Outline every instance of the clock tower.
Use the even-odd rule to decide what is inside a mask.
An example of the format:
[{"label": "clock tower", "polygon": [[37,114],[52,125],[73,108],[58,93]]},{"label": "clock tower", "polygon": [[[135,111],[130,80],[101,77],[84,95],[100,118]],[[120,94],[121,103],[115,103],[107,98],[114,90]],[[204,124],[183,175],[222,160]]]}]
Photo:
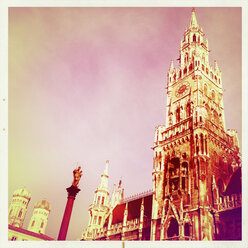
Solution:
[{"label": "clock tower", "polygon": [[240,166],[240,155],[238,138],[236,130],[226,130],[224,115],[222,77],[216,60],[213,68],[209,63],[209,55],[208,40],[204,38],[203,30],[198,25],[194,9],[193,8],[189,26],[185,31],[179,50],[179,68],[175,67],[172,59],[167,76],[167,94],[166,125],[161,125],[156,128],[153,148],[154,152],[153,174],[153,202],[151,232],[151,240],[168,240],[172,239],[209,240],[218,239],[218,220],[218,214],[215,210],[217,204],[233,174]]}]

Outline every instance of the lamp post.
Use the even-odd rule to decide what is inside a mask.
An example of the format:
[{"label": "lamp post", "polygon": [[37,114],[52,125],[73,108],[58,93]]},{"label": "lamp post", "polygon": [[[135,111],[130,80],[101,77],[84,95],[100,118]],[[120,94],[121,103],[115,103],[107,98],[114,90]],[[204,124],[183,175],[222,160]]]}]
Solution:
[{"label": "lamp post", "polygon": [[78,187],[78,184],[82,175],[82,171],[80,165],[78,168],[73,171],[73,175],[74,179],[72,185],[68,188],[66,189],[68,193],[67,202],[65,209],[63,218],[60,229],[58,237],[58,240],[65,240],[66,238],[67,233],[71,215],[72,210],[74,202],[75,199],[77,194],[80,190]]}]

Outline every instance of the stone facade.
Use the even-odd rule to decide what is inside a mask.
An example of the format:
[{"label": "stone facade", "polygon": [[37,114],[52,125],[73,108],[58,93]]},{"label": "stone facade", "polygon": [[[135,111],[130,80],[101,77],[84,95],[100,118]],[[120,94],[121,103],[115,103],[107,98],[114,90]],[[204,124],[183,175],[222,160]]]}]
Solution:
[{"label": "stone facade", "polygon": [[[198,25],[194,9],[193,8],[189,28],[185,31],[183,41],[181,41],[180,51],[179,68],[175,68],[172,60],[167,76],[167,100],[166,125],[161,125],[156,127],[154,143],[154,158],[152,174],[153,187],[152,192],[145,196],[141,196],[137,199],[132,199],[115,207],[109,208],[105,211],[105,221],[95,229],[95,235],[91,236],[87,235],[87,231],[82,235],[82,239],[105,240],[172,240],[226,240],[230,239],[237,240],[241,239],[241,187],[233,192],[227,189],[241,184],[241,157],[237,132],[233,130],[226,130],[224,114],[222,76],[216,60],[213,68],[209,63],[209,56],[208,41],[204,39],[204,32]],[[231,226],[235,233],[228,230],[227,225]]]}]

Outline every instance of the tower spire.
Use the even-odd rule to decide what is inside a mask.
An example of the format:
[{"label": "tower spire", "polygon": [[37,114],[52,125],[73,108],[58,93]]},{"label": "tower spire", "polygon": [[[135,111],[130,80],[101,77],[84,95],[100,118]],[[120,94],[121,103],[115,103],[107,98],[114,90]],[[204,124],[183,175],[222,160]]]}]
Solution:
[{"label": "tower spire", "polygon": [[99,187],[101,189],[106,188],[104,189],[108,190],[108,176],[109,178],[108,174],[109,160],[106,160],[106,163],[104,171],[102,175],[101,174],[101,179]]},{"label": "tower spire", "polygon": [[170,72],[174,71],[175,67],[174,68],[174,63],[173,59],[171,59],[170,68]]},{"label": "tower spire", "polygon": [[109,160],[106,160],[106,164],[105,169],[103,174],[108,176],[108,170],[109,164]]},{"label": "tower spire", "polygon": [[190,22],[190,28],[197,28],[198,26],[198,24],[196,18],[195,12],[195,8],[192,8],[192,12]]}]

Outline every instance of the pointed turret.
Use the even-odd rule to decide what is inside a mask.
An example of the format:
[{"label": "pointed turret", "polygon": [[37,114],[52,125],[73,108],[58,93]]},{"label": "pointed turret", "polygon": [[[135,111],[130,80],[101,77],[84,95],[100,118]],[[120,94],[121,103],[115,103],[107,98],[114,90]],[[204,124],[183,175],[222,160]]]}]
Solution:
[{"label": "pointed turret", "polygon": [[115,204],[116,200],[116,186],[114,183],[113,190],[111,200],[111,206],[112,208]]},{"label": "pointed turret", "polygon": [[217,61],[215,59],[214,64],[214,69],[217,73],[220,72],[220,69],[219,69]]},{"label": "pointed turret", "polygon": [[174,62],[172,58],[171,60],[170,67],[169,71],[172,72],[174,71],[175,67],[174,66]]},{"label": "pointed turret", "polygon": [[95,191],[94,202],[90,205],[89,209],[89,213],[90,219],[88,227],[86,231],[83,231],[82,237],[87,240],[90,239],[94,238],[94,233],[101,228],[102,228],[108,214],[110,206],[109,197],[108,178],[108,174],[109,160],[107,160],[103,174],[101,176],[101,180],[99,185]]},{"label": "pointed turret", "polygon": [[108,176],[109,178],[108,174],[109,160],[108,161],[107,159],[106,164],[103,174],[101,176],[101,181],[99,187],[99,189],[103,189],[103,188],[108,190]]},{"label": "pointed turret", "polygon": [[103,174],[108,176],[108,170],[109,164],[109,160],[106,160],[106,164],[104,172],[105,173]]},{"label": "pointed turret", "polygon": [[196,19],[195,10],[193,7],[190,21],[190,28],[197,28],[198,26],[197,20]]}]

